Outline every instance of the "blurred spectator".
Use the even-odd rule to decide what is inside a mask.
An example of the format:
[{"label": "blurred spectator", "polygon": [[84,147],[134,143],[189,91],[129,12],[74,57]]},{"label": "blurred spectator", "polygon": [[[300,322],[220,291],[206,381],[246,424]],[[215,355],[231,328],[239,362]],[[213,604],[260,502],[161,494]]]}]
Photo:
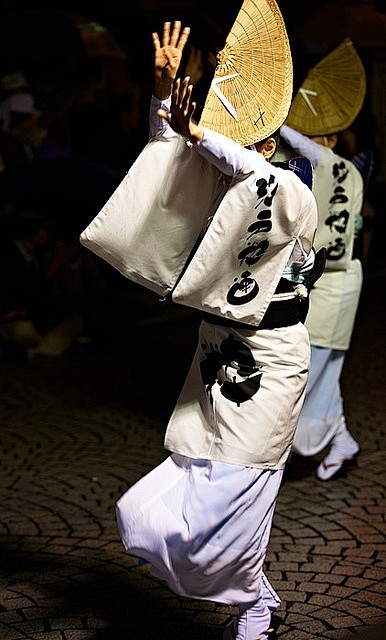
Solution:
[{"label": "blurred spectator", "polygon": [[44,139],[46,132],[41,123],[41,111],[36,108],[34,97],[23,74],[19,72],[3,76],[0,82],[1,95],[0,110],[0,170],[34,159],[34,150],[41,144]]},{"label": "blurred spectator", "polygon": [[96,164],[109,170],[119,171],[121,179],[147,143],[146,117],[143,122],[142,96],[143,90],[140,84],[127,78],[124,88],[118,92],[112,90],[106,74],[104,60],[99,58],[85,59],[78,64],[73,76],[71,89],[65,102],[57,112],[45,117],[46,137],[34,154],[35,159],[71,158],[79,161]]},{"label": "blurred spectator", "polygon": [[51,357],[61,356],[82,333],[84,325],[82,310],[82,299],[78,273],[80,254],[79,243],[68,240],[64,242],[57,233],[49,212],[27,204],[14,211],[3,220],[0,244],[0,264],[2,273],[7,275],[0,280],[0,341],[4,352],[33,356],[40,355]]},{"label": "blurred spectator", "polygon": [[147,142],[147,130],[143,129],[142,114],[142,90],[139,84],[132,82],[124,92],[103,96],[93,96],[85,93],[83,101],[72,109],[70,117],[71,147],[73,156],[81,160],[99,163],[118,170],[123,174],[128,170]]},{"label": "blurred spectator", "polygon": [[3,76],[0,81],[0,125],[2,130],[7,131],[9,130],[10,120],[14,105],[18,106],[19,96],[21,96],[33,99],[31,94],[29,85],[23,73],[19,72],[15,72]]}]

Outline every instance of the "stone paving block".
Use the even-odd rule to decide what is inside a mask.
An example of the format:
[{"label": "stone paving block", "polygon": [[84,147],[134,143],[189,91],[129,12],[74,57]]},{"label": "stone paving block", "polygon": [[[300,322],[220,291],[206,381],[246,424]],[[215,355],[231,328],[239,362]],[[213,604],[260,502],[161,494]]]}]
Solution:
[{"label": "stone paving block", "polygon": [[35,634],[28,636],[31,640],[63,640],[63,636],[61,632],[55,631],[46,631],[46,632]]},{"label": "stone paving block", "polygon": [[11,590],[4,599],[2,603],[4,607],[8,610],[21,610],[29,607],[33,607],[34,603],[30,600],[14,593],[13,594]]},{"label": "stone paving block", "polygon": [[295,628],[287,631],[288,632],[281,633],[281,640],[320,640],[320,635],[311,634],[307,631],[299,630]]},{"label": "stone paving block", "polygon": [[[370,598],[373,596],[369,595],[367,590],[371,591],[375,581],[369,579],[365,579],[361,577],[350,577],[345,582],[346,586],[351,587],[355,589],[363,589],[365,594],[366,593],[368,594],[367,597]],[[385,590],[386,592],[386,585]]]},{"label": "stone paving block", "polygon": [[286,623],[290,625],[295,627],[306,628],[309,633],[316,635],[321,634],[325,634],[328,627],[320,621],[305,617],[292,615],[289,614],[286,619]]},{"label": "stone paving block", "polygon": [[296,544],[296,554],[298,558],[302,558],[301,557],[309,559],[312,555],[315,544],[315,540],[310,541],[310,540],[302,538],[301,540],[297,540],[290,545],[285,544],[277,550],[278,552],[282,551],[286,553],[288,552],[292,553],[294,548],[294,544]]},{"label": "stone paving block", "polygon": [[293,539],[290,535],[286,535],[281,532],[278,532],[274,529],[272,532],[272,544],[275,545],[292,545],[293,543]]},{"label": "stone paving block", "polygon": [[23,622],[19,622],[12,625],[21,632],[25,633],[28,637],[29,632],[34,633],[40,632],[46,630],[46,628],[44,620],[40,618],[41,619],[33,618],[35,619],[30,619]]},{"label": "stone paving block", "polygon": [[365,607],[361,606],[355,606],[355,602],[351,601],[349,610],[351,614],[357,617],[362,620],[366,620],[372,618],[378,618],[385,613],[385,608],[381,606],[379,607],[373,604],[369,604]]},{"label": "stone paving block", "polygon": [[280,591],[280,597],[283,603],[286,602],[305,602],[306,600],[306,593],[302,592],[292,591],[294,590],[288,591],[286,589],[286,585],[283,585],[283,587]]},{"label": "stone paving block", "polygon": [[323,533],[323,537],[327,540],[327,544],[330,544],[332,542],[341,543],[342,546],[350,543],[353,547],[357,543],[357,539],[352,537],[354,536],[351,533],[337,526],[330,531],[321,530]]},{"label": "stone paving block", "polygon": [[269,569],[271,571],[279,570],[283,572],[290,571],[297,571],[298,569],[298,564],[294,562],[279,562],[275,560],[270,562]]},{"label": "stone paving block", "polygon": [[328,590],[328,595],[333,596],[335,596],[345,598],[350,597],[357,593],[357,590],[343,585],[332,585]]},{"label": "stone paving block", "polygon": [[287,534],[292,536],[295,540],[297,538],[308,537],[314,532],[307,526],[305,526],[301,523],[297,522],[287,521],[285,525],[286,531],[287,529]]},{"label": "stone paving block", "polygon": [[8,624],[10,625],[16,622],[18,622],[24,619],[25,614],[24,612],[29,610],[23,610],[23,615],[21,614],[21,610],[13,610],[9,611],[0,611],[0,621],[3,625]]},{"label": "stone paving block", "polygon": [[384,543],[384,536],[381,532],[377,533],[372,533],[367,531],[362,533],[360,532],[356,533],[356,538],[360,544],[369,545],[373,545],[375,549],[380,545],[381,547]]},{"label": "stone paving block", "polygon": [[365,569],[363,576],[365,578],[376,580],[384,580],[385,578],[385,573],[383,569],[374,567],[370,567]]},{"label": "stone paving block", "polygon": [[91,630],[84,630],[78,631],[70,630],[66,630],[64,637],[65,640],[94,640],[95,638],[95,632]]},{"label": "stone paving block", "polygon": [[317,545],[316,543],[313,550],[313,555],[328,556],[335,558],[333,559],[339,558],[343,555],[345,550],[350,547],[355,548],[357,544],[355,540],[351,539],[348,539],[343,542],[339,541],[335,542],[330,541],[323,544],[323,542],[320,538]]},{"label": "stone paving block", "polygon": [[384,595],[373,593],[370,595],[364,591],[361,591],[354,594],[353,595],[352,599],[360,602],[369,603],[382,609],[386,610],[386,599]]},{"label": "stone paving block", "polygon": [[56,618],[51,616],[48,621],[49,625],[52,630],[61,629],[84,629],[84,623],[81,619],[77,618],[70,617],[62,618]]},{"label": "stone paving block", "polygon": [[332,604],[331,608],[338,610],[343,611],[355,617],[359,620],[364,621],[372,617],[381,616],[385,611],[376,607],[370,605],[366,606],[351,599],[346,599],[340,600]]},{"label": "stone paving block", "polygon": [[0,636],[1,640],[25,640],[25,634],[20,632],[17,630],[12,628],[7,625],[5,625],[0,622]]},{"label": "stone paving block", "polygon": [[316,571],[321,572],[328,574],[331,573],[331,569],[338,563],[339,558],[333,557],[325,557],[324,555],[320,556],[316,553],[312,556],[314,561],[301,564],[299,567],[299,571],[302,573],[315,573]]},{"label": "stone paving block", "polygon": [[305,581],[310,581],[314,579],[316,574],[314,573],[316,572],[303,572],[302,570],[300,574],[297,570],[297,572],[285,572],[286,582],[289,586],[290,585],[292,584],[295,589],[295,585],[299,582],[299,578]]},{"label": "stone paving block", "polygon": [[385,594],[386,592],[386,581],[375,581],[368,587],[369,597],[370,598],[372,597],[372,593],[380,593]]},{"label": "stone paving block", "polygon": [[37,601],[36,606],[32,610],[31,608],[22,610],[23,618],[27,620],[32,620],[38,618],[44,619],[49,617],[53,612],[51,608],[43,606],[40,601]]},{"label": "stone paving block", "polygon": [[306,616],[303,614],[299,612],[300,613],[293,612],[292,609],[287,613],[286,617],[286,621],[285,619],[287,625],[295,626],[304,624],[308,623],[312,621],[312,617],[308,616]]},{"label": "stone paving block", "polygon": [[103,618],[98,617],[94,616],[87,621],[87,625],[90,630],[96,629],[104,629],[110,626],[111,622]]},{"label": "stone paving block", "polygon": [[299,614],[306,616],[314,616],[316,611],[319,609],[319,605],[312,605],[307,602],[295,602],[290,605],[287,609],[288,613]]},{"label": "stone paving block", "polygon": [[358,559],[360,558],[364,559],[368,559],[371,561],[374,556],[375,548],[374,550],[374,545],[366,545],[362,544],[359,548],[345,549],[344,556],[348,558]]},{"label": "stone paving block", "polygon": [[303,591],[309,593],[325,593],[328,589],[328,584],[319,582],[313,582],[301,581],[297,586],[298,591]]},{"label": "stone paving block", "polygon": [[337,629],[341,628],[342,629],[347,629],[351,627],[357,627],[360,622],[360,618],[354,617],[353,615],[347,614],[343,616],[334,616],[334,612],[331,612],[330,623],[331,627]]},{"label": "stone paving block", "polygon": [[337,602],[337,598],[336,597],[332,597],[325,594],[321,595],[317,594],[313,594],[307,601],[311,604],[318,605],[322,607],[329,607],[329,608]]},{"label": "stone paving block", "polygon": [[321,582],[326,584],[327,585],[336,584],[336,585],[340,584],[344,581],[346,580],[345,576],[338,575],[330,573],[317,573],[313,575],[312,579],[316,582]]},{"label": "stone paving block", "polygon": [[37,576],[36,574],[34,578],[35,583],[39,585],[44,586],[50,587],[54,585],[58,582],[59,578],[55,573],[51,574],[50,572],[45,573],[39,572]]},{"label": "stone paving block", "polygon": [[293,552],[289,552],[285,550],[278,552],[276,560],[279,562],[283,562],[288,563],[293,562],[298,565],[303,562],[307,561],[309,557],[308,551],[304,551],[304,552],[300,549],[299,551]]},{"label": "stone paving block", "polygon": [[331,612],[331,610],[325,608],[317,607],[314,611],[312,615],[314,618],[319,619],[325,621],[330,625],[332,617],[333,617],[335,621],[338,617],[343,617],[347,622],[347,614],[344,610],[340,613],[336,611]]},{"label": "stone paving block", "polygon": [[40,605],[41,603],[43,607],[46,607],[53,611],[59,610],[62,606],[67,607],[66,599],[64,601],[63,597],[51,595],[51,596],[44,598],[43,597],[40,601]]}]

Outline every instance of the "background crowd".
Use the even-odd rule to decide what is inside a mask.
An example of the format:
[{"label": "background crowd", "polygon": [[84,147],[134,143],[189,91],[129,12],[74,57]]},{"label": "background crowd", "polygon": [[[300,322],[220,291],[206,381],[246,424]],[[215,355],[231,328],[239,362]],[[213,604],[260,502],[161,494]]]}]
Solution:
[{"label": "background crowd", "polygon": [[[146,143],[148,135],[148,107],[152,84],[149,33],[158,29],[165,19],[182,18],[191,28],[191,38],[182,63],[185,73],[190,73],[194,82],[199,115],[213,75],[216,53],[221,47],[240,7],[241,2],[178,2],[138,0],[123,7],[110,3],[102,8],[84,3],[42,3],[32,10],[29,3],[9,2],[2,9],[0,33],[0,231],[2,276],[0,287],[0,344],[3,357],[60,357],[81,340],[88,339],[95,348],[108,348],[120,332],[124,333],[146,313],[148,298],[144,292],[80,246],[78,236],[98,212],[122,179]],[[362,150],[372,149],[374,158],[374,170],[367,190],[364,263],[367,270],[383,268],[383,249],[384,223],[383,204],[386,186],[382,173],[384,158],[382,121],[374,110],[374,96],[381,91],[376,83],[386,62],[385,38],[378,43],[375,32],[368,41],[352,38],[368,73],[368,91],[362,111],[341,141],[340,155],[350,158]],[[294,91],[298,88],[308,69],[349,34],[341,31],[334,42],[324,41],[322,36],[299,35],[318,15],[318,11],[331,6],[330,2],[294,3],[283,1],[278,3],[286,22],[294,63]],[[381,3],[350,2],[344,3],[353,10],[362,10],[363,4],[386,23]]]}]

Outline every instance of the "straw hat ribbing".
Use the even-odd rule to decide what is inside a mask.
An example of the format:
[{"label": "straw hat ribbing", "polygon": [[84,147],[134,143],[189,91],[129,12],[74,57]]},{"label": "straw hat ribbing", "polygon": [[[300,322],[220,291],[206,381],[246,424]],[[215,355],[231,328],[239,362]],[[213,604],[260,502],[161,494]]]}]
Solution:
[{"label": "straw hat ribbing", "polygon": [[292,95],[292,60],[288,38],[281,12],[274,0],[244,0],[224,47],[217,55],[217,66],[200,119],[200,125],[221,133],[246,146],[266,138],[280,127],[286,118],[290,107]]},{"label": "straw hat ribbing", "polygon": [[308,74],[294,98],[287,120],[286,124],[303,134],[309,136],[326,135],[342,131],[350,126],[355,119],[362,107],[366,91],[366,77],[365,70],[350,38],[346,38],[341,44],[318,63]]}]

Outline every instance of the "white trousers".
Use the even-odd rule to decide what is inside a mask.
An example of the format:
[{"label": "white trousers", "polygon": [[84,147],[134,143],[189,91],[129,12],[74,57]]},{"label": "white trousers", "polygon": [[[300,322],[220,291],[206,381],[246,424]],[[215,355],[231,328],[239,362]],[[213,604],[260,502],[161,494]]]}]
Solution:
[{"label": "white trousers", "polygon": [[174,592],[185,597],[215,601],[234,605],[251,604],[262,598],[264,609],[274,610],[280,605],[280,599],[263,573],[263,569],[276,501],[282,477],[282,470],[265,470],[208,460],[196,460],[173,453],[162,463],[141,479],[118,500],[116,507],[118,529],[127,552],[151,562],[153,575],[164,580]]},{"label": "white trousers", "polygon": [[317,454],[325,448],[339,431],[345,428],[346,424],[340,386],[340,378],[346,352],[326,348],[311,346],[311,362],[304,403],[301,412],[293,444],[293,450],[301,455],[310,456]]}]

